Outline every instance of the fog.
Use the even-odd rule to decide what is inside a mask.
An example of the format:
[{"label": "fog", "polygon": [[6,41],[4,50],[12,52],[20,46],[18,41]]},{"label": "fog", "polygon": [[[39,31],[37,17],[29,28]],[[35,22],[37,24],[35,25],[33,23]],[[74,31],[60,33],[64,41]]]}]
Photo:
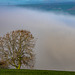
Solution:
[{"label": "fog", "polygon": [[6,34],[8,32],[15,30],[21,29],[25,29],[31,31],[31,32],[35,38],[36,40],[37,38],[36,43],[34,50],[34,51],[36,55],[36,60],[34,69],[38,69],[51,70],[60,70],[71,71],[75,71],[75,16],[73,16],[66,14],[67,15],[61,14],[56,14],[52,12],[44,12],[35,10],[25,9],[27,8],[13,7],[2,7],[4,8],[0,8],[0,36],[2,36]]}]

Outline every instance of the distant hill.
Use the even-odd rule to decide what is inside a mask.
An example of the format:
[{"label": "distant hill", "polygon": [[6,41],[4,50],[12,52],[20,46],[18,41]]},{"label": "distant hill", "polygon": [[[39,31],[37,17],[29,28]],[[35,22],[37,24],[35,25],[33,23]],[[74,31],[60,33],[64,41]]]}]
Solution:
[{"label": "distant hill", "polygon": [[60,3],[44,3],[34,4],[30,4],[18,5],[19,6],[29,8],[41,10],[45,11],[49,11],[62,12],[68,13],[74,15],[75,15],[75,2],[62,2]]}]

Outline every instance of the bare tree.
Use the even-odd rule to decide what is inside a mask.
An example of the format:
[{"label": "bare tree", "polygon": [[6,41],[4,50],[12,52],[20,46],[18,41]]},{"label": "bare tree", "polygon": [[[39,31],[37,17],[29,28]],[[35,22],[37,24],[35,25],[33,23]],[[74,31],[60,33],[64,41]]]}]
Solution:
[{"label": "bare tree", "polygon": [[35,43],[34,42],[34,38],[30,31],[24,30],[15,30],[17,31],[13,31],[11,32],[6,34],[4,37],[0,37],[0,56],[1,58],[0,59],[8,62],[6,63],[9,63],[9,67],[11,65],[15,67],[16,69],[20,69],[22,67],[20,66],[30,67],[28,68],[33,68],[34,67],[35,55],[33,50]]}]

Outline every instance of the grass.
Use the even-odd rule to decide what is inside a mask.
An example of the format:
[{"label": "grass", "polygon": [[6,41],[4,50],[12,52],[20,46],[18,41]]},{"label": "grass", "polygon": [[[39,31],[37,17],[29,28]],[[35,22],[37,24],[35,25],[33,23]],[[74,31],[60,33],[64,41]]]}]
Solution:
[{"label": "grass", "polygon": [[22,69],[18,70],[14,69],[0,69],[0,75],[75,75],[75,72],[65,71],[57,71],[45,70],[26,70]]}]

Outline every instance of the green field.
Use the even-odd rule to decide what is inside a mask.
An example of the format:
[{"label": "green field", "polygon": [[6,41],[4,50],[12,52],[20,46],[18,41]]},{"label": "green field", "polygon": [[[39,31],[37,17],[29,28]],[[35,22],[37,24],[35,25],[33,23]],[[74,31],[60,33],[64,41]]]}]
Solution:
[{"label": "green field", "polygon": [[26,70],[22,69],[18,70],[14,69],[3,69],[5,70],[1,69],[0,71],[0,75],[75,75],[75,72],[72,72],[68,71],[70,72],[66,71],[55,71],[43,70]]}]

